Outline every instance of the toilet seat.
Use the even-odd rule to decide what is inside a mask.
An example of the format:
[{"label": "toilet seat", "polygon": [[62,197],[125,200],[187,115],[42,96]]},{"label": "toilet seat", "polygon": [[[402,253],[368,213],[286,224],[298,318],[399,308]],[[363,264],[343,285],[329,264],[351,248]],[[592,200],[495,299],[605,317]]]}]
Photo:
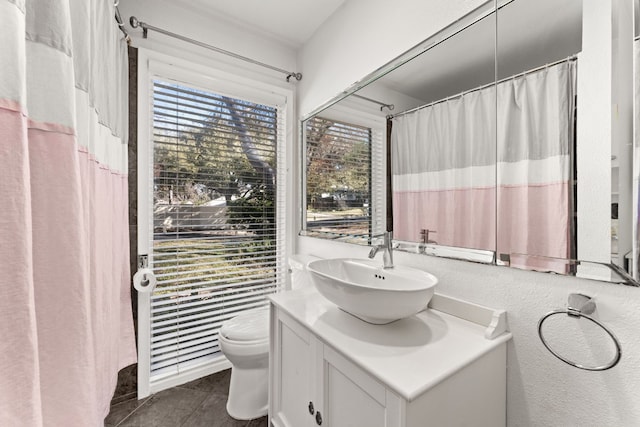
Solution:
[{"label": "toilet seat", "polygon": [[228,341],[234,342],[240,344],[246,344],[261,343],[269,340],[269,311],[268,307],[260,307],[260,308],[248,310],[237,316],[225,322],[219,330],[220,337]]}]

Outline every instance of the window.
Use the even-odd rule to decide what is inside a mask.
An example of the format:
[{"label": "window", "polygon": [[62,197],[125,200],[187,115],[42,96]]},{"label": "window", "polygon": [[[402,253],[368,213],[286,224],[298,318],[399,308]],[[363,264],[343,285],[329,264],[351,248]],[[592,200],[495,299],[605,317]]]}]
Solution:
[{"label": "window", "polygon": [[382,136],[384,128],[379,119],[373,123],[357,124],[353,121],[343,121],[321,116],[315,116],[305,122],[306,163],[305,204],[305,235],[358,243],[367,243],[373,234],[380,234],[384,229],[385,190],[383,162]]},{"label": "window", "polygon": [[157,278],[157,286],[149,298],[149,381],[153,392],[166,387],[153,385],[172,377],[173,384],[181,383],[179,376],[224,359],[218,344],[218,331],[222,323],[245,310],[267,305],[266,297],[284,285],[284,161],[284,109],[281,105],[249,101],[165,79],[155,78],[149,88],[152,93],[152,134],[149,189],[151,210],[150,215],[149,264]]}]

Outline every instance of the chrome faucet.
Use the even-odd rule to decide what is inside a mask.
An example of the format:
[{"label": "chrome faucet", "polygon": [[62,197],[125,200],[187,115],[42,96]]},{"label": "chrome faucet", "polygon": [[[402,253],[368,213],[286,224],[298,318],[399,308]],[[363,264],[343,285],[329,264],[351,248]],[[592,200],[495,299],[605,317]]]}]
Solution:
[{"label": "chrome faucet", "polygon": [[383,238],[383,243],[378,245],[373,245],[369,253],[368,257],[372,259],[377,253],[381,249],[383,249],[383,268],[386,269],[393,268],[392,241],[392,237],[393,235],[391,231],[387,231],[381,234],[372,236],[374,238]]},{"label": "chrome faucet", "polygon": [[437,241],[429,239],[429,234],[432,233],[436,233],[436,231],[434,230],[425,229],[421,229],[420,233],[422,242],[418,244],[418,252],[422,254],[426,253],[427,245],[430,244],[438,244]]}]

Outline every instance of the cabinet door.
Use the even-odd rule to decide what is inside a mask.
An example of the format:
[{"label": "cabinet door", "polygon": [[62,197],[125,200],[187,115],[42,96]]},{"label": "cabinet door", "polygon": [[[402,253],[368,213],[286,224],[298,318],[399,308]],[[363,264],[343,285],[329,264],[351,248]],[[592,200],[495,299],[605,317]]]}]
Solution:
[{"label": "cabinet door", "polygon": [[[395,410],[389,411],[388,406],[396,407],[397,402],[393,399],[389,399],[390,395],[383,385],[326,345],[323,350],[323,391],[324,401],[323,426],[334,427],[395,427],[401,425]],[[386,404],[388,400],[394,400],[391,405]]]},{"label": "cabinet door", "polygon": [[317,341],[309,332],[283,313],[279,312],[278,314],[273,314],[272,325],[273,342],[272,347],[272,391],[271,414],[274,425],[285,427],[302,427],[315,425],[314,416],[310,412],[309,404],[313,405],[314,415],[316,410],[313,400],[314,368],[314,358],[317,345]]}]

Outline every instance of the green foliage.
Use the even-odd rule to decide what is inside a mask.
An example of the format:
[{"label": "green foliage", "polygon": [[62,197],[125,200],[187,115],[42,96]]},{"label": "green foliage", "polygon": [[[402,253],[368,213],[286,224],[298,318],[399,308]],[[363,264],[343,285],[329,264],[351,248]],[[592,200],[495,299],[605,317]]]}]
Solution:
[{"label": "green foliage", "polygon": [[363,200],[369,198],[371,169],[371,145],[369,129],[321,118],[314,118],[307,123],[307,157],[306,186],[308,202],[312,206],[319,201],[324,193],[337,197],[341,194],[348,193],[352,196]]},{"label": "green foliage", "polygon": [[[246,239],[242,245],[237,245],[231,251],[227,242],[214,240],[196,241],[189,239],[176,239],[154,242],[154,250],[155,264],[154,273],[164,282],[170,282],[166,286],[179,286],[187,293],[210,287],[217,282],[223,282],[229,286],[238,281],[242,281],[247,274],[258,274],[267,277],[273,276],[275,272],[274,267],[257,268],[255,264],[263,255],[264,249],[271,242],[258,237]],[[164,293],[161,286],[156,293]],[[169,293],[176,292],[170,289]]]},{"label": "green foliage", "polygon": [[155,127],[154,153],[156,168],[154,172],[155,198],[156,203],[201,205],[223,196],[229,209],[229,224],[244,224],[249,228],[265,229],[260,223],[272,223],[274,190],[276,113],[256,104],[220,97],[205,120],[191,121],[184,117],[178,124],[167,127],[158,121]]},{"label": "green foliage", "polygon": [[229,224],[243,225],[248,229],[263,235],[273,234],[275,225],[275,211],[274,194],[263,186],[255,191],[250,191],[242,197],[229,202],[230,212]]}]

